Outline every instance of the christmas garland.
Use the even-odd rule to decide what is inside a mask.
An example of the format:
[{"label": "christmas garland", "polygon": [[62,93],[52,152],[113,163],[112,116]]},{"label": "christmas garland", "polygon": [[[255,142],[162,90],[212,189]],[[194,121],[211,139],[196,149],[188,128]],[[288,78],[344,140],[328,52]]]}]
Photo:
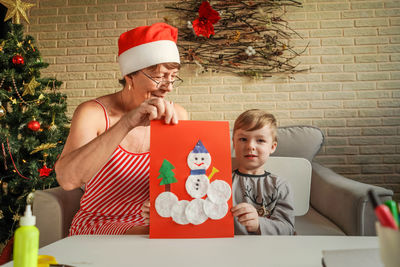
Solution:
[{"label": "christmas garland", "polygon": [[277,1],[254,0],[250,1],[228,0],[207,1],[201,0],[187,0],[178,2],[165,8],[173,10],[176,15],[173,19],[165,17],[166,22],[176,26],[179,30],[179,38],[178,43],[183,63],[196,64],[201,72],[214,72],[223,71],[245,76],[261,78],[268,77],[276,73],[293,73],[301,71],[296,68],[299,63],[294,63],[293,59],[300,55],[304,50],[300,53],[295,51],[289,42],[292,35],[300,36],[289,27],[287,22],[283,18],[285,13],[284,8],[288,6],[301,7],[301,3],[293,0]]}]

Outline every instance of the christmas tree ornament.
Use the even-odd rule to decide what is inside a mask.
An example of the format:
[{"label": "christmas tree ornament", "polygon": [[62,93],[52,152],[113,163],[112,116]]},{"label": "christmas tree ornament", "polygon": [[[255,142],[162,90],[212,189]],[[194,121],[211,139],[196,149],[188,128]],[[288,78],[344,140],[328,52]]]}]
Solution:
[{"label": "christmas tree ornament", "polygon": [[0,220],[4,218],[4,215],[2,210],[0,210]]},{"label": "christmas tree ornament", "polygon": [[35,50],[35,49],[30,39],[28,42],[28,43],[31,47],[34,52]]},{"label": "christmas tree ornament", "polygon": [[29,104],[25,102],[23,98],[22,98],[16,85],[14,77],[12,77],[13,86],[15,91],[22,103],[26,104],[27,105]]},{"label": "christmas tree ornament", "polygon": [[44,176],[48,177],[50,173],[53,169],[49,168],[46,168],[48,167],[44,164],[42,168],[40,169],[38,169],[38,171],[40,175],[39,175],[40,177]]},{"label": "christmas tree ornament", "polygon": [[37,152],[53,148],[54,148],[58,145],[55,143],[44,143],[46,144],[42,144],[34,148],[34,150],[30,152],[31,155]]},{"label": "christmas tree ornament", "polygon": [[33,77],[30,82],[26,84],[24,82],[24,91],[22,95],[23,96],[27,94],[33,95],[35,94],[35,90],[40,84],[40,83],[36,81],[35,77]]},{"label": "christmas tree ornament", "polygon": [[3,52],[3,48],[5,44],[5,41],[3,41],[0,45],[0,52]]},{"label": "christmas tree ornament", "polygon": [[8,170],[6,158],[6,153],[4,145],[4,143],[1,144],[2,148],[2,151],[4,163],[4,169],[7,170]]},{"label": "christmas tree ornament", "polygon": [[14,222],[16,222],[20,220],[20,215],[16,214],[14,214],[13,217]]},{"label": "christmas tree ornament", "polygon": [[48,128],[50,131],[54,131],[58,128],[57,127],[55,124],[55,114],[53,113],[52,117],[52,121]]},{"label": "christmas tree ornament", "polygon": [[2,104],[0,100],[0,119],[4,117],[6,115],[6,111],[4,107],[3,108]]},{"label": "christmas tree ornament", "polygon": [[16,166],[13,158],[12,155],[9,142],[8,138],[6,138],[8,151],[9,151],[10,158],[13,164],[14,169],[13,172],[18,174],[21,177],[27,180],[31,180],[30,179],[22,175],[18,170]]},{"label": "christmas tree ornament", "polygon": [[26,201],[27,204],[32,205],[33,203],[34,197],[34,193],[35,189],[32,193],[31,191],[27,196]]},{"label": "christmas tree ornament", "polygon": [[20,24],[20,17],[22,16],[29,25],[29,21],[25,12],[32,7],[36,5],[34,4],[22,2],[21,0],[0,0],[1,5],[2,4],[8,9],[4,20],[5,21],[10,20],[8,19],[13,18],[13,22],[16,24]]},{"label": "christmas tree ornament", "polygon": [[24,63],[24,58],[20,55],[16,54],[18,55],[13,56],[12,59],[12,63],[17,67],[18,67],[22,66],[25,62]]},{"label": "christmas tree ornament", "polygon": [[35,132],[39,130],[41,125],[40,124],[39,122],[34,119],[35,120],[30,121],[27,125],[27,126],[30,130],[35,131]]},{"label": "christmas tree ornament", "polygon": [[8,183],[7,182],[3,182],[2,185],[3,192],[6,196],[8,193]]}]

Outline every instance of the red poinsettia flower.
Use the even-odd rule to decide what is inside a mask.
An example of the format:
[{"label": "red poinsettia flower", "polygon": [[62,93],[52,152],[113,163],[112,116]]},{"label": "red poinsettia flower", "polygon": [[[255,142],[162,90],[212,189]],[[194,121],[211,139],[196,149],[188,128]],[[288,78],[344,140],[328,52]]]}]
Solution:
[{"label": "red poinsettia flower", "polygon": [[38,170],[40,174],[40,176],[49,176],[50,172],[54,169],[49,168],[48,169],[46,165],[42,165],[44,166],[40,169],[38,169]]},{"label": "red poinsettia flower", "polygon": [[210,34],[214,35],[215,33],[213,24],[217,23],[220,19],[219,13],[213,9],[210,5],[208,1],[203,1],[199,9],[199,17],[195,20],[192,23],[194,31],[197,36],[204,35],[202,36],[209,38]]}]

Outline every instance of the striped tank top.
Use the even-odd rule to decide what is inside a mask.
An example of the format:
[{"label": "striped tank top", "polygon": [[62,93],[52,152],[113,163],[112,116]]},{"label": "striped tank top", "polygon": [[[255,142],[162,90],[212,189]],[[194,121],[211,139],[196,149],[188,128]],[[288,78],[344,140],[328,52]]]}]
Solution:
[{"label": "striped tank top", "polygon": [[[119,145],[105,164],[85,185],[85,192],[80,202],[80,209],[73,219],[70,230],[69,235],[99,235],[103,234],[112,235],[124,234],[129,229],[134,226],[140,226],[145,225],[144,220],[141,216],[141,207],[145,201],[149,198],[149,152],[141,153],[132,153],[127,151]],[[97,100],[94,100],[103,107],[106,123],[106,130],[108,130],[110,121],[105,106]]]}]

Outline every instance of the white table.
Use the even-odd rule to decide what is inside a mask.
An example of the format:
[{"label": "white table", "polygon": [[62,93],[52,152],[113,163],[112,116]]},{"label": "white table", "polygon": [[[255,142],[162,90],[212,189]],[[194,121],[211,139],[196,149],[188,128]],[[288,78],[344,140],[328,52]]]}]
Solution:
[{"label": "white table", "polygon": [[[255,266],[264,267],[268,266],[279,267],[288,266],[321,267],[322,250],[369,248],[379,248],[377,237],[314,236],[237,236],[233,238],[209,239],[150,239],[146,236],[73,236],[58,241],[40,249],[39,254],[55,256],[59,263],[68,264],[78,267],[92,266],[97,267],[132,266],[152,266],[177,267],[181,266],[190,267],[232,266],[248,267]],[[13,266],[9,263],[3,266]]]}]

